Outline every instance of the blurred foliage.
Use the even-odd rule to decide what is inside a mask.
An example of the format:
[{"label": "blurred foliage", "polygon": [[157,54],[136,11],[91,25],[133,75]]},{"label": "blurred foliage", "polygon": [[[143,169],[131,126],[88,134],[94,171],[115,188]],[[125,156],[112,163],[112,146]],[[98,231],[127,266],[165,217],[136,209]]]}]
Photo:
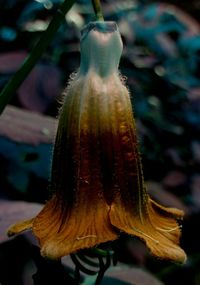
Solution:
[{"label": "blurred foliage", "polygon": [[[116,249],[120,258],[123,262],[142,265],[158,276],[166,284],[199,285],[200,250],[198,229],[200,217],[200,47],[200,27],[198,15],[200,9],[199,0],[187,1],[167,1],[163,3],[157,1],[117,0],[102,0],[105,19],[117,22],[123,39],[124,47],[123,55],[120,64],[120,71],[126,78],[137,119],[139,138],[143,160],[144,171],[146,180],[157,182],[161,185],[160,194],[163,188],[173,194],[185,204],[188,210],[183,227],[183,236],[182,243],[189,256],[188,263],[182,267],[165,262],[156,261],[147,254],[143,247],[138,245],[134,238],[130,241],[125,238],[120,241]],[[66,18],[66,22],[62,25],[37,65],[37,75],[42,65],[45,73],[39,75],[40,80],[34,80],[34,74],[30,74],[29,81],[35,83],[21,86],[12,101],[13,105],[33,111],[42,112],[46,115],[56,116],[58,107],[59,91],[63,89],[70,74],[79,67],[79,43],[80,29],[89,21],[94,20],[93,10],[89,0],[78,0]],[[29,53],[46,28],[61,1],[57,0],[0,0],[0,89],[16,70],[23,59],[18,58],[22,52]],[[23,191],[23,198],[35,201],[43,201],[44,197],[36,199],[34,187],[30,187],[30,177],[34,177],[33,181],[39,188],[41,176],[47,182],[49,166],[49,145],[44,149],[40,146],[18,145],[1,140],[0,155],[3,160],[2,171],[5,175],[6,187],[12,187],[13,199]],[[50,93],[51,87],[48,87],[53,76],[56,80],[55,91]],[[34,161],[26,161],[30,153],[38,153]]]},{"label": "blurred foliage", "polygon": [[[7,178],[8,182],[12,185],[12,187],[19,191],[23,193],[27,191],[31,178],[31,176],[37,176],[38,178],[42,178],[48,180],[49,176],[50,162],[51,161],[50,156],[48,160],[46,155],[51,153],[51,148],[50,144],[40,144],[37,146],[33,146],[25,144],[16,144],[6,139],[1,139],[0,142],[1,146],[0,151],[0,156],[4,157],[6,161],[10,161],[7,165]],[[38,189],[34,189],[35,195],[36,198],[38,194],[38,201],[40,201],[39,197],[40,197],[41,193]]]}]

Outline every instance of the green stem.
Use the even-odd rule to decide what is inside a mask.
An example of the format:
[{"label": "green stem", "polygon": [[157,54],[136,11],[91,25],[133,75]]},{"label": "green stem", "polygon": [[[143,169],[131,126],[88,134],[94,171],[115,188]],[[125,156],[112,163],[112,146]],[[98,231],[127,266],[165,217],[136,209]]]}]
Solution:
[{"label": "green stem", "polygon": [[102,10],[100,0],[92,0],[92,4],[94,9],[94,13],[95,11],[97,21],[104,21],[103,13]]},{"label": "green stem", "polygon": [[65,19],[65,15],[70,9],[72,7],[76,0],[65,0],[57,11],[55,15],[51,21],[48,27],[40,39],[35,46],[30,55],[26,58],[24,62],[20,68],[9,81],[3,89],[0,95],[0,114],[2,113],[5,107],[9,102],[17,89],[28,75],[34,66],[41,56],[42,54],[49,44],[54,35],[64,20]]}]

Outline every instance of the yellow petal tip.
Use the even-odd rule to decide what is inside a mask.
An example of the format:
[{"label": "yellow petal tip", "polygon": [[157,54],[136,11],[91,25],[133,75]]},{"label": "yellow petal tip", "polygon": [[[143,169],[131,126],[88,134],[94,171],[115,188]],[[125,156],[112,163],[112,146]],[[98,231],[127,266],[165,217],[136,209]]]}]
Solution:
[{"label": "yellow petal tip", "polygon": [[27,220],[26,220],[15,224],[9,227],[7,231],[7,236],[10,237],[14,236],[21,233],[22,232],[28,230],[30,230],[32,227],[33,222],[34,218],[31,219]]}]

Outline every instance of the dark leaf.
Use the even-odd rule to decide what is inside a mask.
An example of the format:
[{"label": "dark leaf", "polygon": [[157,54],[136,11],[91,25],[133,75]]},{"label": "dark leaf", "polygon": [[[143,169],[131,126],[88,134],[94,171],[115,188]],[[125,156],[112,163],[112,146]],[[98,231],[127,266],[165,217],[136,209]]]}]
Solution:
[{"label": "dark leaf", "polygon": [[170,171],[165,177],[162,182],[163,182],[164,185],[168,187],[176,187],[184,184],[186,180],[186,177],[184,173],[180,171],[174,170],[175,171]]},{"label": "dark leaf", "polygon": [[25,110],[20,109],[16,107],[11,106],[7,106],[7,107],[1,117],[0,124],[0,136],[9,139],[10,141],[32,145],[37,145],[43,143],[52,143],[54,139],[55,134],[57,125],[57,121],[51,117],[45,116],[32,112]]},{"label": "dark leaf", "polygon": [[150,273],[142,269],[133,267],[127,267],[122,265],[113,268],[107,272],[106,276],[111,277],[124,282],[131,285],[162,285],[163,283],[157,279]]},{"label": "dark leaf", "polygon": [[173,194],[167,191],[158,183],[150,181],[148,181],[147,184],[147,189],[150,195],[158,202],[167,207],[174,207],[184,211],[186,213],[188,213],[188,209],[180,199]]},{"label": "dark leaf", "polygon": [[23,51],[15,51],[6,53],[2,53],[0,56],[0,72],[3,74],[11,74],[15,72],[20,66],[28,54],[27,52],[22,50]]},{"label": "dark leaf", "polygon": [[199,210],[200,208],[200,175],[198,174],[199,175],[194,175],[192,179],[192,186],[191,184],[192,194],[191,192],[192,196],[192,200],[195,205],[198,206]]},{"label": "dark leaf", "polygon": [[52,65],[48,64],[37,64],[19,88],[18,93],[19,100],[23,107],[32,111],[45,112],[50,103],[55,99],[55,97],[59,96],[61,92],[60,75],[59,69]]}]

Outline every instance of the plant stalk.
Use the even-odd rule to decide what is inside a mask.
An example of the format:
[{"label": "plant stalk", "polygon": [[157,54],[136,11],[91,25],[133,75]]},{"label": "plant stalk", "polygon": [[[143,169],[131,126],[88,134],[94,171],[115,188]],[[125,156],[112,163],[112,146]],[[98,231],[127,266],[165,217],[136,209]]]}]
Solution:
[{"label": "plant stalk", "polygon": [[100,0],[92,0],[92,4],[94,9],[94,11],[96,15],[96,20],[99,21],[104,21],[103,13],[102,10]]}]

